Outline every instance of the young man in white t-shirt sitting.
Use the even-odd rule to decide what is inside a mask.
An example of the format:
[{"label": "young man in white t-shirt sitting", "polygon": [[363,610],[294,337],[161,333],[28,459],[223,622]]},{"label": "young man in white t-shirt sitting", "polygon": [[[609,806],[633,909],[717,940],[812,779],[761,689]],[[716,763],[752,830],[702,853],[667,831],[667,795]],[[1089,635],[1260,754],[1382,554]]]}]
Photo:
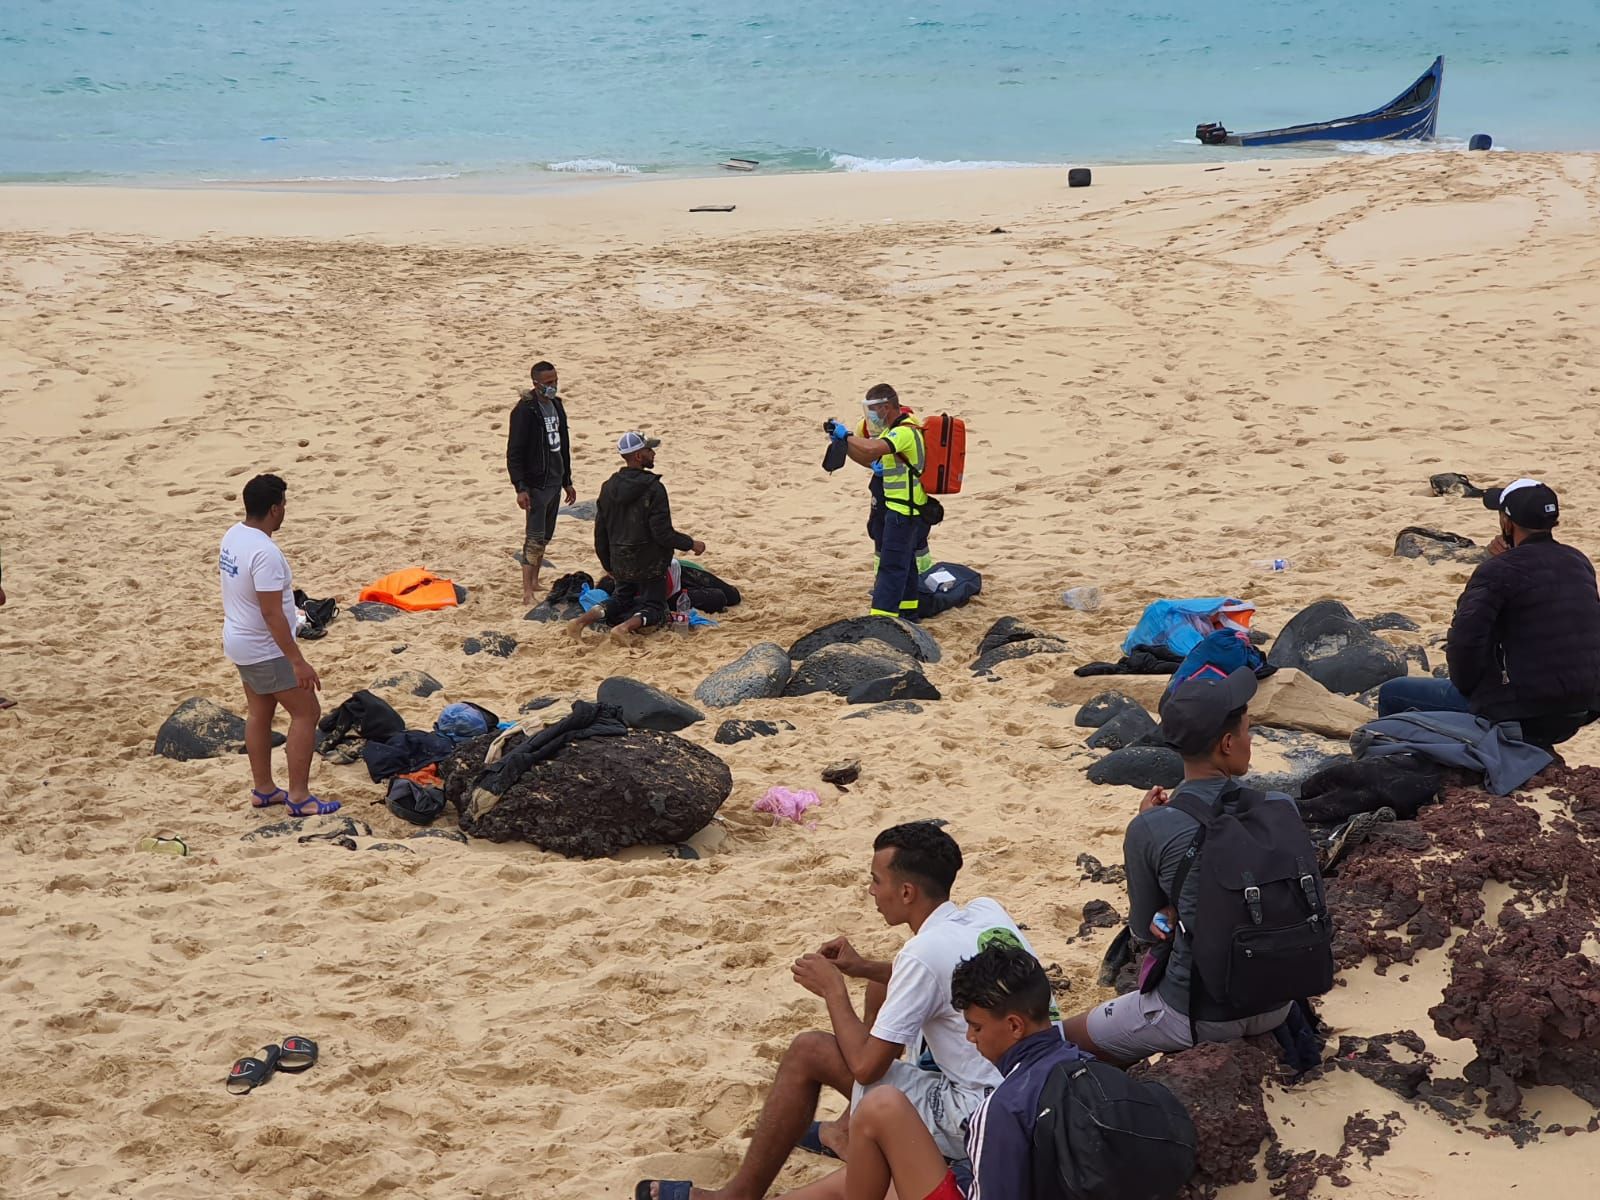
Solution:
[{"label": "young man in white t-shirt sitting", "polygon": [[[296,614],[291,573],[287,560],[272,538],[284,521],[286,483],[271,474],[255,476],[243,489],[246,520],[231,527],[220,542],[219,567],[224,614],[223,651],[240,673],[247,701],[246,748],[253,778],[252,806],[263,807],[284,803],[295,817],[335,812],[341,806],[335,801],[323,801],[309,793],[309,775],[320,710],[317,694],[321,679],[302,654],[295,639]],[[280,704],[291,717],[286,744],[288,789],[279,789],[273,779],[271,759],[272,722]]]},{"label": "young man in white t-shirt sitting", "polygon": [[[794,980],[826,1001],[833,1032],[799,1034],[783,1057],[743,1161],[732,1181],[718,1190],[696,1188],[686,1181],[641,1180],[635,1190],[636,1200],[762,1200],[797,1142],[818,1150],[815,1116],[822,1085],[830,1086],[857,1104],[873,1088],[891,1087],[907,1096],[943,1154],[959,1169],[965,1164],[964,1124],[1002,1080],[998,1071],[968,1039],[965,1018],[951,1004],[951,977],[957,965],[996,943],[1032,950],[1015,923],[996,901],[981,897],[960,908],[948,898],[964,860],[954,839],[930,821],[884,829],[875,840],[869,894],[888,925],[909,925],[913,934],[891,963],[865,959],[840,937],[794,963]],[[843,1171],[805,1189],[809,1196],[843,1196]],[[848,987],[848,976],[868,981],[866,1019],[856,1013]],[[847,1134],[823,1151],[848,1158]],[[920,1065],[925,1049],[932,1066]]]}]

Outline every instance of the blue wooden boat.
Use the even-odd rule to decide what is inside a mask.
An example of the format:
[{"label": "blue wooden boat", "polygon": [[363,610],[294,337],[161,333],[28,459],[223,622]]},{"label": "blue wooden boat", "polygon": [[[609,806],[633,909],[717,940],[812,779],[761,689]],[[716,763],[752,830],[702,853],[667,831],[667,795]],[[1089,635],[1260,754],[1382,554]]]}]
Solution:
[{"label": "blue wooden boat", "polygon": [[1250,133],[1231,133],[1218,123],[1200,124],[1196,130],[1196,138],[1203,144],[1253,147],[1320,141],[1428,140],[1434,139],[1443,75],[1443,59],[1441,55],[1412,85],[1385,106],[1361,114],[1328,121]]}]

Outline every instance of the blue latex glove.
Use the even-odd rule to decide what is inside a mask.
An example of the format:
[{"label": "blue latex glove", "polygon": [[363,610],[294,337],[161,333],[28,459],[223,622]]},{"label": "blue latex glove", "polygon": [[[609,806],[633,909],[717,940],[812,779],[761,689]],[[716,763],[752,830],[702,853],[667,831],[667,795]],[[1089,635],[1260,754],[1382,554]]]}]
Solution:
[{"label": "blue latex glove", "polygon": [[830,419],[828,427],[828,432],[831,438],[835,440],[843,440],[849,436],[849,428],[839,421]]}]

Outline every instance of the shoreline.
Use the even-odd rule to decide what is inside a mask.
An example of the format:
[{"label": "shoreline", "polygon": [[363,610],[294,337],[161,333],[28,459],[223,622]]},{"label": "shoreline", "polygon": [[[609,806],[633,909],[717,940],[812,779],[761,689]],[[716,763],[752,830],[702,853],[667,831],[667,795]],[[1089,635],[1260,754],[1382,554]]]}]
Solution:
[{"label": "shoreline", "polygon": [[[1188,157],[1108,159],[1076,158],[1053,161],[934,160],[917,157],[865,159],[846,155],[850,161],[882,164],[868,167],[785,165],[782,159],[765,161],[753,172],[728,171],[716,163],[640,167],[612,163],[618,169],[588,171],[554,167],[465,167],[436,174],[354,175],[335,174],[229,178],[203,175],[159,174],[126,175],[77,172],[62,178],[0,178],[0,192],[18,188],[123,189],[137,191],[262,191],[295,193],[518,195],[646,182],[755,178],[1008,173],[1088,167],[1093,170],[1150,169],[1211,169],[1263,161],[1289,166],[1335,158],[1384,158],[1468,152],[1465,140],[1444,138],[1432,143],[1347,143],[1311,144],[1274,148],[1267,158],[1244,158],[1239,148],[1205,146],[1191,140],[1174,142],[1189,152]],[[1527,153],[1600,153],[1578,149],[1523,151]],[[1507,152],[1510,148],[1496,145],[1494,151]]]},{"label": "shoreline", "polygon": [[[1250,181],[1288,178],[1324,167],[1330,158],[1305,158],[1288,162],[1252,159],[1235,163],[1096,167],[1090,188],[1068,188],[1065,167],[865,173],[797,172],[770,175],[726,173],[710,177],[625,176],[567,180],[529,193],[479,192],[410,184],[371,190],[325,187],[146,187],[8,184],[0,232],[67,235],[145,236],[169,241],[208,237],[276,237],[455,245],[524,244],[529,237],[571,239],[575,245],[603,245],[691,236],[737,236],[764,232],[903,223],[1016,220],[1044,209],[1098,213],[1138,196],[1172,187],[1194,197],[1233,191]],[[690,213],[692,207],[733,203],[734,212]],[[1386,160],[1355,159],[1352,169],[1379,169]]]}]

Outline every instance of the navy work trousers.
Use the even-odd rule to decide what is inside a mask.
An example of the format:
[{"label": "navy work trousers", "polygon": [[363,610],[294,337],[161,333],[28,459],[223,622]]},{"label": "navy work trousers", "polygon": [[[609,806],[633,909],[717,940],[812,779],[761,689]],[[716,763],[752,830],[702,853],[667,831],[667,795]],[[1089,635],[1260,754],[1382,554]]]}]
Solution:
[{"label": "navy work trousers", "polygon": [[884,514],[883,530],[878,543],[879,563],[872,595],[871,610],[874,614],[915,617],[918,608],[919,580],[916,558],[917,547],[926,534],[926,524],[918,517],[912,517],[887,508]]}]

